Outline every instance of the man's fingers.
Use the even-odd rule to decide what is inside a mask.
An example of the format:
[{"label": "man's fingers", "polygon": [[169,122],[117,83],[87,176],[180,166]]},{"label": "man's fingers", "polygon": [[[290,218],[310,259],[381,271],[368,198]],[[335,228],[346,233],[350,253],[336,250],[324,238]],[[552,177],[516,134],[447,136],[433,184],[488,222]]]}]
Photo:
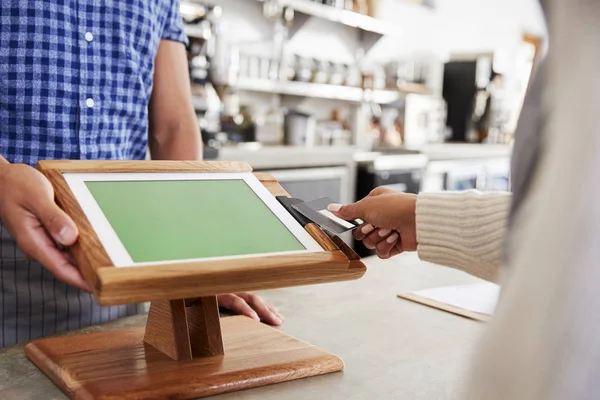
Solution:
[{"label": "man's fingers", "polygon": [[244,315],[257,321],[260,321],[260,317],[245,300],[238,296],[233,294],[227,294],[218,296],[218,302],[220,306],[232,311],[237,314]]},{"label": "man's fingers", "polygon": [[249,293],[239,293],[237,294],[228,294],[218,296],[219,305],[236,313],[247,316],[258,321],[262,321],[269,324],[278,326],[281,325],[284,319],[277,311],[274,307],[266,303],[260,296]]},{"label": "man's fingers", "polygon": [[91,290],[89,286],[85,281],[79,269],[69,261],[69,259],[60,251],[56,247],[53,241],[41,227],[29,231],[23,234],[18,236],[18,244],[22,251],[26,255],[31,259],[41,263],[47,269],[59,280],[76,287],[82,290],[90,292]]},{"label": "man's fingers", "polygon": [[65,251],[61,251],[61,255],[62,253],[63,255],[71,265],[78,267],[76,260],[74,258],[71,253]]},{"label": "man's fingers", "polygon": [[285,317],[281,314],[280,314],[278,309],[272,305],[271,304],[267,304],[267,305],[270,309],[281,321],[285,321]]},{"label": "man's fingers", "polygon": [[277,326],[281,325],[283,321],[279,317],[260,296],[254,294],[248,293],[241,293],[237,295],[245,300],[257,313],[261,320],[269,324]]},{"label": "man's fingers", "polygon": [[37,217],[56,242],[64,246],[70,246],[76,241],[78,233],[76,225],[69,216],[56,205],[53,200],[49,200],[42,197],[41,198],[31,199],[27,205],[34,216]]}]

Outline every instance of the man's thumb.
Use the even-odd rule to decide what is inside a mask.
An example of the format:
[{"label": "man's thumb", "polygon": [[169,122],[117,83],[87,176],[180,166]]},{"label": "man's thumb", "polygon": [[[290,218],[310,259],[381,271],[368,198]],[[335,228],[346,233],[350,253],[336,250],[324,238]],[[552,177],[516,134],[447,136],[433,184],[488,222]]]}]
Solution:
[{"label": "man's thumb", "polygon": [[53,202],[44,201],[42,204],[38,204],[33,211],[36,216],[41,222],[56,242],[64,246],[72,245],[76,241],[78,234],[77,227],[70,217]]},{"label": "man's thumb", "polygon": [[359,218],[363,218],[363,210],[361,206],[357,203],[347,205],[335,204],[336,203],[328,205],[328,211],[332,212],[338,217],[346,220],[350,220]]}]

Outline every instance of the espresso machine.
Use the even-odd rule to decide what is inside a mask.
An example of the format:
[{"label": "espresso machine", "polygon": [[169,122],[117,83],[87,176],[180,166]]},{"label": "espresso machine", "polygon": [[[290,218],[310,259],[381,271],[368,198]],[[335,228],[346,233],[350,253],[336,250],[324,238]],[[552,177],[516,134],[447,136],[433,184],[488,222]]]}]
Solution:
[{"label": "espresso machine", "polygon": [[217,158],[218,152],[211,144],[220,131],[220,119],[221,101],[215,88],[214,75],[214,63],[218,37],[220,19],[223,9],[219,6],[188,1],[181,1],[180,6],[180,11],[185,27],[185,32],[188,37],[189,43],[187,49],[188,62],[194,106],[202,133],[204,145],[204,159]]}]

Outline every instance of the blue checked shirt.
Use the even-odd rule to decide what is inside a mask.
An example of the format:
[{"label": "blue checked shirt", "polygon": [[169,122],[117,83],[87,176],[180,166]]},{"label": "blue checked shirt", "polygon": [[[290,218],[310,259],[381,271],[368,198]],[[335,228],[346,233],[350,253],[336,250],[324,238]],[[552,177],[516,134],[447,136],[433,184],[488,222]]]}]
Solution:
[{"label": "blue checked shirt", "polygon": [[[41,159],[145,159],[148,139],[148,106],[153,86],[154,62],[160,41],[164,39],[186,43],[177,0],[2,0],[0,8],[0,154],[12,163],[24,163],[33,166]],[[59,282],[40,265],[26,259],[0,222],[0,347],[129,315],[138,311],[138,306],[99,307],[91,296]]]},{"label": "blue checked shirt", "polygon": [[186,42],[179,10],[179,0],[2,0],[0,11],[0,153],[11,162],[33,165],[40,159],[144,159],[146,155],[148,130],[148,105],[153,85],[154,61],[160,41],[164,39]]}]

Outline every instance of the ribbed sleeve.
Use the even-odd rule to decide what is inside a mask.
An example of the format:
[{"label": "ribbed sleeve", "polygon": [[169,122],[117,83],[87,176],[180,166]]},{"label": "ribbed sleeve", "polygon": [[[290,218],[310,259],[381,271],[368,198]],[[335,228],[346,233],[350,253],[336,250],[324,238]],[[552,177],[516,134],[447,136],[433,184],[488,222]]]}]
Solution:
[{"label": "ribbed sleeve", "polygon": [[485,193],[472,190],[460,192],[423,193],[418,195],[416,209],[416,226],[419,257],[423,260],[459,269],[473,275],[493,282],[497,282],[502,240],[505,234],[511,199],[511,194],[507,192],[499,192]]}]

